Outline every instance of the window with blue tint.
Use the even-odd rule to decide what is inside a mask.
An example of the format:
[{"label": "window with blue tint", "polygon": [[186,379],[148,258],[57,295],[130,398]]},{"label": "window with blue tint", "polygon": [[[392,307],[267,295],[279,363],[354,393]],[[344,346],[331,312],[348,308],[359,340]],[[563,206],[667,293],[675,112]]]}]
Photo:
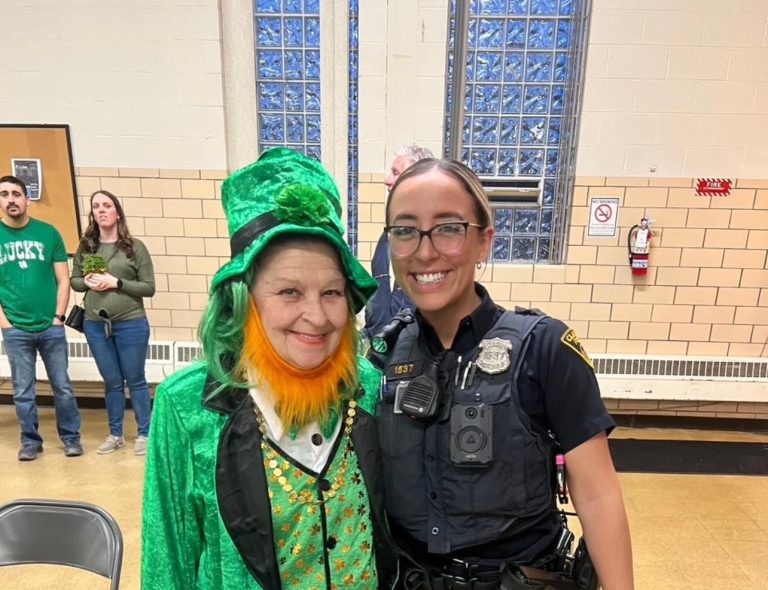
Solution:
[{"label": "window with blue tint", "polygon": [[501,122],[500,143],[507,145],[517,145],[519,140],[519,130],[520,124],[518,118],[508,117],[501,117]]},{"label": "window with blue tint", "polygon": [[281,4],[280,0],[256,0],[255,4],[257,13],[279,13],[281,10]]},{"label": "window with blue tint", "polygon": [[[454,139],[461,142],[460,156],[478,175],[499,178],[536,179],[541,185],[541,197],[537,204],[494,206],[494,226],[496,233],[491,255],[493,262],[553,263],[562,262],[567,232],[565,222],[572,195],[577,116],[580,99],[578,91],[583,74],[585,29],[590,6],[588,0],[452,0],[450,10],[445,144],[447,153],[455,153]],[[454,56],[455,11],[469,5],[466,55]],[[464,100],[453,102],[451,80],[455,60],[466,61]],[[461,137],[450,138],[450,123],[453,116],[463,118]]]},{"label": "window with blue tint", "polygon": [[258,23],[257,37],[260,47],[277,47],[281,46],[281,21],[280,17],[274,18],[263,17]]},{"label": "window with blue tint", "polygon": [[502,20],[498,19],[480,19],[479,24],[479,34],[477,40],[477,46],[489,48],[498,48],[502,47],[504,40],[504,24]]},{"label": "window with blue tint", "polygon": [[[519,166],[516,149],[499,149],[499,165],[498,170],[500,175],[505,176],[518,176]],[[497,220],[498,218],[498,211],[497,213]]]},{"label": "window with blue tint", "polygon": [[510,237],[497,236],[494,239],[492,251],[492,260],[497,261],[506,261],[510,259],[510,254],[511,250],[510,245]]},{"label": "window with blue tint", "polygon": [[302,13],[302,0],[283,0],[283,9],[285,13]]},{"label": "window with blue tint", "polygon": [[552,20],[537,19],[533,19],[529,22],[528,33],[528,47],[539,49],[550,49],[554,47],[556,21]]},{"label": "window with blue tint", "polygon": [[539,211],[536,209],[521,209],[514,209],[514,223],[513,230],[515,234],[535,234],[538,229],[538,221]]},{"label": "window with blue tint", "polygon": [[282,84],[271,82],[258,82],[259,94],[259,111],[282,111],[285,107],[285,99],[284,88]]},{"label": "window with blue tint", "polygon": [[299,17],[292,17],[290,18],[284,18],[286,35],[285,33],[284,44],[287,47],[302,47],[304,44],[304,31],[302,19]]},{"label": "window with blue tint", "polygon": [[279,146],[288,146],[320,160],[320,35],[319,2],[310,0],[254,0],[254,30],[256,57],[256,74],[259,133],[258,141],[260,151]]},{"label": "window with blue tint", "polygon": [[357,255],[358,235],[358,190],[359,174],[358,151],[359,147],[358,126],[359,58],[359,11],[358,0],[350,0],[348,11],[349,15],[348,26],[348,53],[349,57],[348,70],[349,81],[348,96],[348,142],[347,165],[348,172],[347,187],[347,224],[348,228],[347,241],[352,252]]}]

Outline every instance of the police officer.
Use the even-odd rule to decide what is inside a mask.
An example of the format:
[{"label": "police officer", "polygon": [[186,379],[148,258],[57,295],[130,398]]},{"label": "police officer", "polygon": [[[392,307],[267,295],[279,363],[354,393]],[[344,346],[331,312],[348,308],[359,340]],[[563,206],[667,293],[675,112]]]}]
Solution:
[{"label": "police officer", "polygon": [[443,588],[508,588],[496,575],[505,564],[533,566],[534,571],[552,569],[563,527],[555,502],[556,454],[564,455],[568,482],[590,553],[604,590],[633,589],[632,557],[629,530],[619,482],[608,449],[607,434],[615,427],[601,400],[592,364],[574,332],[561,322],[534,311],[505,312],[475,280],[475,271],[488,257],[494,234],[489,201],[476,175],[463,164],[450,160],[424,159],[403,172],[392,189],[386,204],[387,230],[395,279],[418,308],[415,321],[403,329],[386,363],[382,398],[378,413],[387,507],[395,536],[424,577],[420,581],[405,563],[406,587]]}]

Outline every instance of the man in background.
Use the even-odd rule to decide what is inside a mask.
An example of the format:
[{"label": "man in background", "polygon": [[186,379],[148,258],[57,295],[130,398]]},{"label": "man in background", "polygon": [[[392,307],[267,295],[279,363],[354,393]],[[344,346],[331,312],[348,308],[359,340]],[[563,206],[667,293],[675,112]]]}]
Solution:
[{"label": "man in background", "polygon": [[57,427],[67,457],[83,455],[80,439],[80,415],[68,373],[68,354],[64,323],[70,293],[69,274],[66,251],[62,237],[56,228],[45,222],[31,218],[28,213],[29,200],[26,186],[17,176],[0,177],[0,211],[2,215],[0,226],[0,326],[10,366],[14,392],[14,403],[21,430],[21,447],[17,456],[20,461],[34,461],[43,449],[43,439],[39,432],[35,385],[35,366],[38,350],[43,361],[54,396]]},{"label": "man in background", "polygon": [[[388,323],[397,312],[404,308],[413,308],[412,304],[392,277],[387,232],[382,232],[375,249],[371,264],[372,274],[379,284],[378,289],[367,305],[365,315],[365,333],[369,341]],[[390,190],[402,172],[418,161],[427,158],[434,158],[433,153],[427,148],[414,145],[407,145],[399,148],[395,153],[392,163],[384,181],[388,191]]]}]

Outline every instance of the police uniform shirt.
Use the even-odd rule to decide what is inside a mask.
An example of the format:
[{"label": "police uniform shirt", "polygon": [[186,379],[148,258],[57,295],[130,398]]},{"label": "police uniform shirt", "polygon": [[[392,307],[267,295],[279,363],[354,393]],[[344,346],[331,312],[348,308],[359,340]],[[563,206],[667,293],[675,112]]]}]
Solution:
[{"label": "police uniform shirt", "polygon": [[[553,432],[565,454],[601,432],[609,433],[615,426],[602,401],[591,361],[581,346],[574,331],[561,321],[547,316],[533,328],[518,379],[518,394],[523,411],[538,425]],[[495,541],[486,545],[468,548],[452,554],[459,557],[503,558],[530,561],[546,552],[556,540],[560,528],[558,515],[553,511],[545,522],[531,522],[524,532],[511,539]],[[474,349],[498,320],[505,310],[493,302],[485,288],[476,283],[474,288],[481,299],[480,305],[468,316],[461,321],[451,349],[457,355],[465,355]],[[444,350],[436,333],[418,311],[416,316],[421,336],[434,356]]]}]

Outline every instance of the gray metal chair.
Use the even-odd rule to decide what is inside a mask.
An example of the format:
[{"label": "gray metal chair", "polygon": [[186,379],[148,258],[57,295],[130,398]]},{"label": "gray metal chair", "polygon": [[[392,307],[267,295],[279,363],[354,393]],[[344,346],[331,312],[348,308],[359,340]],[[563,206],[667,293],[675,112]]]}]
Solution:
[{"label": "gray metal chair", "polygon": [[62,565],[85,569],[111,579],[111,590],[118,590],[123,554],[123,541],[119,526],[111,515],[97,506],[79,502],[31,499],[22,499],[0,506],[0,566],[39,563]]}]

